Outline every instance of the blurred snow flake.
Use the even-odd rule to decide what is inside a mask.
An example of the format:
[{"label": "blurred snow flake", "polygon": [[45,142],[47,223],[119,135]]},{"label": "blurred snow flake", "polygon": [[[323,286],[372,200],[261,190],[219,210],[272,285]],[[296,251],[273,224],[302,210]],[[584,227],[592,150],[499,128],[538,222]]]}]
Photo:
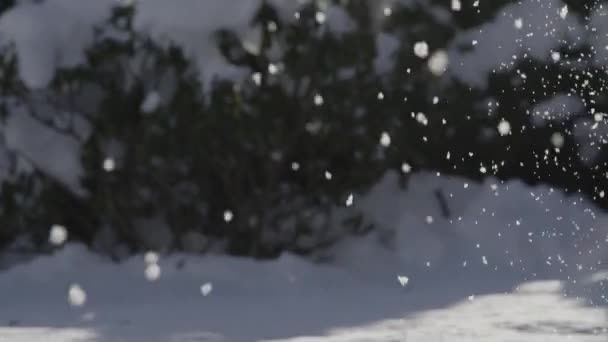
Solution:
[{"label": "blurred snow flake", "polygon": [[501,136],[505,136],[511,133],[511,126],[509,122],[503,119],[503,120],[500,121],[497,127],[498,131]]},{"label": "blurred snow flake", "polygon": [[233,212],[230,210],[225,210],[223,214],[223,217],[225,222],[231,222],[233,220],[234,216]]},{"label": "blurred snow flake", "polygon": [[429,125],[428,124],[428,120],[425,114],[421,112],[420,112],[416,114],[416,121],[417,121],[421,124],[425,126]]},{"label": "blurred snow flake", "polygon": [[429,52],[429,48],[427,43],[424,41],[419,41],[421,42],[416,42],[414,45],[414,54],[420,58],[424,58],[428,57]]},{"label": "blurred snow flake", "polygon": [[561,148],[564,144],[565,140],[563,136],[560,132],[557,132],[553,133],[550,139],[552,144],[555,148]]},{"label": "blurred snow flake", "polygon": [[276,32],[278,29],[277,23],[273,21],[269,21],[267,25],[267,29],[271,32]]},{"label": "blurred snow flake", "polygon": [[556,51],[555,51],[551,53],[551,57],[553,61],[557,63],[558,62],[561,60],[561,53]]},{"label": "blurred snow flake", "polygon": [[86,293],[79,284],[73,284],[69,286],[68,295],[68,301],[71,306],[78,307],[83,306],[86,302],[87,298],[87,294]]},{"label": "blurred snow flake", "polygon": [[105,158],[102,165],[103,169],[107,172],[111,172],[115,170],[116,164],[114,159],[110,157],[106,157],[108,158]]},{"label": "blurred snow flake", "polygon": [[445,50],[439,50],[434,52],[428,61],[428,66],[430,70],[433,74],[437,76],[441,76],[447,69],[449,61],[448,55]]},{"label": "blurred snow flake", "polygon": [[201,294],[204,296],[208,296],[211,292],[213,289],[213,285],[210,283],[208,282],[204,284],[200,287]]},{"label": "blurred snow flake", "polygon": [[408,285],[409,283],[409,277],[400,275],[398,275],[397,278],[399,283],[404,287]]},{"label": "blurred snow flake", "polygon": [[517,29],[522,29],[523,27],[523,20],[522,18],[518,18],[516,19],[515,19],[514,23],[514,27]]},{"label": "blurred snow flake", "polygon": [[146,266],[145,271],[145,276],[148,281],[155,281],[159,279],[161,274],[161,270],[160,266],[156,263],[151,263]]},{"label": "blurred snow flake", "polygon": [[562,19],[566,19],[567,16],[569,11],[567,5],[565,5],[560,9],[559,14],[559,15]]},{"label": "blurred snow flake", "polygon": [[460,11],[462,7],[461,1],[459,0],[452,0],[451,3],[451,9],[454,11]]},{"label": "blurred snow flake", "polygon": [[155,252],[151,251],[149,251],[145,253],[144,258],[144,262],[149,265],[150,264],[155,264],[159,262],[159,254]]},{"label": "blurred snow flake", "polygon": [[252,77],[253,82],[258,86],[260,86],[262,81],[262,74],[260,72],[257,72],[253,73],[251,77]]},{"label": "blurred snow flake", "polygon": [[272,75],[274,75],[278,73],[279,69],[277,65],[272,63],[271,62],[268,66],[268,72]]},{"label": "blurred snow flake", "polygon": [[314,97],[313,101],[316,106],[320,106],[323,105],[324,101],[323,97],[319,94],[316,94]]},{"label": "blurred snow flake", "polygon": [[345,204],[348,208],[349,207],[353,205],[354,196],[351,192],[351,194],[349,194],[346,200]]},{"label": "blurred snow flake", "polygon": [[141,113],[142,112],[148,114],[153,112],[157,110],[160,104],[161,100],[161,98],[158,92],[154,91],[150,91],[146,96],[140,106]]},{"label": "blurred snow flake", "polygon": [[380,144],[384,147],[389,147],[391,143],[391,139],[390,135],[386,132],[382,132],[380,139]]},{"label": "blurred snow flake", "polygon": [[324,12],[320,11],[317,11],[315,15],[315,19],[317,22],[317,23],[321,24],[325,23],[326,19],[326,14]]},{"label": "blurred snow flake", "polygon": [[411,165],[406,162],[403,162],[401,166],[401,171],[406,174],[411,172],[412,168]]},{"label": "blurred snow flake", "polygon": [[392,9],[389,7],[385,7],[383,10],[383,14],[388,17],[392,15]]},{"label": "blurred snow flake", "polygon": [[333,176],[331,172],[329,171],[325,171],[324,174],[325,179],[327,180],[331,180]]},{"label": "blurred snow flake", "polygon": [[484,265],[488,265],[488,261],[486,256],[482,256],[482,262]]},{"label": "blurred snow flake", "polygon": [[64,226],[60,225],[53,225],[50,230],[49,237],[49,242],[54,245],[59,246],[57,245],[61,245],[67,240],[68,236],[68,232],[66,228]]}]

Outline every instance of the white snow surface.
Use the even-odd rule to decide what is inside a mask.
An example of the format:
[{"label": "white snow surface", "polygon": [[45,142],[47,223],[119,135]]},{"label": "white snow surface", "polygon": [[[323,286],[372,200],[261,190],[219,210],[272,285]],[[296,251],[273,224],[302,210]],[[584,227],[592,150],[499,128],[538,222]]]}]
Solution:
[{"label": "white snow surface", "polygon": [[[596,263],[605,256],[606,215],[594,212],[586,202],[543,187],[529,187],[517,182],[501,183],[491,179],[482,184],[463,187],[463,180],[426,174],[414,175],[408,192],[397,190],[394,175],[389,174],[370,194],[359,196],[352,207],[343,210],[364,209],[379,224],[396,228],[392,245],[383,246],[371,235],[363,239],[349,239],[330,251],[326,262],[316,263],[287,253],[275,260],[261,261],[210,254],[200,256],[185,254],[160,255],[153,260],[161,272],[155,281],[146,280],[145,271],[151,257],[135,256],[121,263],[113,263],[77,244],[67,244],[50,255],[38,257],[0,272],[0,341],[238,341],[599,341],[608,339],[606,308],[601,305],[608,274]],[[441,216],[433,192],[438,189],[445,193],[453,220]],[[68,295],[75,283],[86,297],[81,306],[71,306]],[[570,234],[562,246],[548,237],[540,238],[550,228]],[[431,224],[426,223],[426,216],[435,217]],[[536,241],[528,243],[529,232]]]},{"label": "white snow surface", "polygon": [[6,146],[8,150],[17,152],[25,170],[37,169],[44,172],[76,194],[83,195],[85,191],[80,184],[80,179],[82,172],[82,167],[80,161],[80,146],[78,141],[71,137],[49,128],[25,112],[24,108],[14,108],[13,112],[0,127],[3,131]]},{"label": "white snow surface", "polygon": [[[23,2],[0,16],[0,39],[15,42],[20,63],[20,75],[29,87],[34,88],[44,87],[50,82],[57,67],[75,65],[81,62],[85,47],[91,43],[93,36],[93,29],[109,18],[111,6],[119,4],[116,0],[81,1],[77,0],[54,0],[39,2]],[[193,57],[202,71],[203,82],[206,86],[215,77],[231,78],[247,76],[226,63],[217,48],[213,35],[216,30],[222,28],[235,30],[246,46],[255,47],[260,33],[251,29],[250,22],[262,2],[258,0],[242,0],[236,1],[212,0],[182,0],[178,6],[173,3],[162,0],[133,1],[138,8],[133,22],[135,29],[146,32],[161,40],[170,40],[182,45],[188,54]],[[291,14],[297,3],[281,3],[279,9],[283,15]]]}]

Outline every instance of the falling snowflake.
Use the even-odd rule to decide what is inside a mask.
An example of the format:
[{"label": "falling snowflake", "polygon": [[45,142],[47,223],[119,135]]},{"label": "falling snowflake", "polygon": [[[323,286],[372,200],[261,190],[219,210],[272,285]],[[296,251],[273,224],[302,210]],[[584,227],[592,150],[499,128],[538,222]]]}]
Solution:
[{"label": "falling snowflake", "polygon": [[562,134],[558,132],[554,132],[556,133],[553,133],[550,139],[553,146],[557,148],[559,148],[563,147],[565,140]]},{"label": "falling snowflake", "polygon": [[382,132],[380,139],[380,144],[384,147],[389,147],[391,143],[391,139],[390,135],[386,132]]},{"label": "falling snowflake", "polygon": [[523,19],[521,18],[517,18],[514,22],[514,27],[517,29],[522,29],[523,27]]},{"label": "falling snowflake", "polygon": [[318,11],[320,12],[316,12],[315,17],[315,21],[316,19],[317,23],[322,24],[326,21],[326,14],[324,12]]},{"label": "falling snowflake", "polygon": [[498,131],[501,136],[505,136],[511,133],[511,126],[509,122],[503,119],[504,120],[501,120],[497,127]]},{"label": "falling snowflake", "polygon": [[567,5],[565,5],[560,9],[559,14],[559,16],[563,19],[565,19],[567,17],[569,10]]},{"label": "falling snowflake", "polygon": [[448,53],[444,50],[435,51],[428,61],[428,66],[430,70],[434,75],[439,76],[443,74],[447,69],[449,62]]},{"label": "falling snowflake", "polygon": [[156,263],[151,263],[146,266],[145,271],[145,278],[149,281],[155,281],[159,279],[161,274],[161,270],[160,266]]},{"label": "falling snowflake", "polygon": [[70,305],[75,307],[79,307],[83,306],[86,302],[87,298],[87,294],[79,284],[73,284],[69,286],[68,295],[68,301]]},{"label": "falling snowflake", "polygon": [[257,72],[253,73],[251,77],[252,77],[253,82],[258,86],[260,86],[262,81],[262,74],[260,72]]},{"label": "falling snowflake", "polygon": [[49,237],[49,242],[54,245],[58,246],[63,244],[67,239],[68,237],[68,232],[66,228],[64,226],[60,225],[53,225],[50,230]]},{"label": "falling snowflake", "polygon": [[109,157],[105,158],[102,165],[103,169],[107,172],[111,172],[115,170],[116,164],[115,166],[115,161],[113,158]]},{"label": "falling snowflake", "polygon": [[151,251],[149,251],[145,253],[144,258],[144,262],[147,264],[154,264],[159,262],[159,254],[155,252]]},{"label": "falling snowflake", "polygon": [[323,105],[324,101],[323,97],[319,94],[316,94],[314,97],[313,101],[316,106],[320,106]]},{"label": "falling snowflake", "polygon": [[230,210],[225,210],[223,214],[223,217],[225,222],[231,222],[233,220],[234,216],[233,212]]},{"label": "falling snowflake", "polygon": [[460,11],[462,7],[461,1],[459,0],[452,0],[451,3],[451,9],[454,11]]},{"label": "falling snowflake", "polygon": [[213,285],[210,283],[208,282],[204,284],[200,287],[201,294],[204,296],[208,296],[211,292],[213,289]]},{"label": "falling snowflake", "polygon": [[349,194],[346,200],[345,205],[348,207],[352,206],[353,204],[354,197],[352,193],[350,194]]},{"label": "falling snowflake", "polygon": [[401,164],[401,171],[406,174],[411,172],[412,168],[411,165],[405,162]]},{"label": "falling snowflake", "polygon": [[404,287],[408,285],[409,283],[409,277],[400,275],[398,275],[397,278],[399,283]]},{"label": "falling snowflake", "polygon": [[267,29],[271,32],[276,32],[278,29],[277,23],[273,21],[269,21],[267,25]]},{"label": "falling snowflake", "polygon": [[421,112],[420,112],[416,114],[416,120],[421,124],[425,126],[429,125],[428,124],[428,120],[425,114]]},{"label": "falling snowflake", "polygon": [[429,48],[427,43],[424,41],[419,41],[421,42],[416,42],[414,45],[414,54],[420,58],[424,58],[428,57],[429,52]]},{"label": "falling snowflake", "polygon": [[561,54],[558,52],[555,51],[551,53],[551,57],[554,62],[559,62],[561,59]]},{"label": "falling snowflake", "polygon": [[268,72],[273,75],[278,73],[279,69],[277,65],[272,63],[271,62],[268,66]]}]

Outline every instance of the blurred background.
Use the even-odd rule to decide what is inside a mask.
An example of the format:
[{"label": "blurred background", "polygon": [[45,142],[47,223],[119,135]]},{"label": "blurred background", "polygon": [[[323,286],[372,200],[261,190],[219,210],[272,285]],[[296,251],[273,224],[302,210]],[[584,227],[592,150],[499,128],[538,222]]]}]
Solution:
[{"label": "blurred background", "polygon": [[[285,251],[308,255],[327,249],[346,236],[366,236],[374,231],[390,241],[392,228],[379,224],[356,203],[389,174],[395,177],[395,186],[407,190],[416,174],[434,174],[480,184],[489,177],[497,182],[516,180],[531,186],[538,184],[579,196],[588,204],[604,209],[608,203],[603,192],[608,180],[604,150],[608,100],[605,90],[608,40],[607,8],[603,1],[475,1],[443,0],[363,1],[186,1],[176,4],[158,0],[80,2],[66,0],[10,1],[0,4],[1,59],[0,72],[1,135],[0,250],[48,252],[53,249],[48,230],[55,226],[69,230],[69,238],[117,260],[147,250],[205,253],[210,251],[260,258],[275,258]],[[452,194],[431,184],[425,188],[437,209],[432,218],[456,219]],[[398,210],[417,212],[415,204]]]}]

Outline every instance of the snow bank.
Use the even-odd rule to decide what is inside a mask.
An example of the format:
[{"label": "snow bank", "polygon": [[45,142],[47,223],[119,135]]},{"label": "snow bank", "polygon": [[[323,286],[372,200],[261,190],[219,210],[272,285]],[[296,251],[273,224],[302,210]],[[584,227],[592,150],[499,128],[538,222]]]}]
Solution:
[{"label": "snow bank", "polygon": [[[383,255],[387,260],[382,263],[386,269],[391,269],[391,264],[416,268],[455,266],[466,268],[487,268],[495,270],[510,270],[527,274],[538,272],[565,274],[582,270],[594,270],[608,259],[608,232],[607,215],[601,212],[588,200],[580,196],[568,196],[547,186],[529,187],[519,181],[502,182],[494,178],[488,178],[482,183],[475,183],[463,178],[440,176],[430,173],[414,174],[409,181],[407,191],[400,190],[397,181],[397,174],[390,173],[366,196],[360,196],[354,206],[380,228],[396,231],[392,245],[395,255],[388,257],[376,247],[361,247],[361,243],[343,242],[336,258],[353,267],[369,264],[369,255]],[[450,217],[444,217],[441,203],[437,196],[443,196]],[[373,246],[381,237],[373,235],[367,238]],[[369,269],[375,269],[375,259]]]}]

